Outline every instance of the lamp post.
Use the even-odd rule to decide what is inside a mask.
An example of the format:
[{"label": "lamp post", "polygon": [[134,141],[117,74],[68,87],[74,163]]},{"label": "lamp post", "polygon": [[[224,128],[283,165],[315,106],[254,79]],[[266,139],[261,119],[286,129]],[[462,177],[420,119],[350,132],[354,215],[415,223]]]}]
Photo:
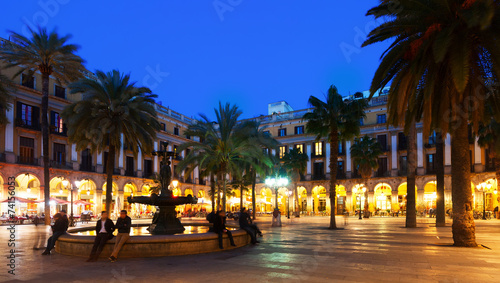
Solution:
[{"label": "lamp post", "polygon": [[287,191],[287,203],[288,201],[287,208],[287,218],[290,219],[290,197],[292,193],[292,191]]},{"label": "lamp post", "polygon": [[485,183],[478,185],[478,190],[481,190],[483,194],[483,214],[482,218],[483,220],[487,220],[486,215],[486,205],[485,201],[486,191],[491,189],[492,185],[491,183],[483,184]]},{"label": "lamp post", "polygon": [[366,188],[364,187],[359,187],[362,185],[358,185],[358,187],[356,189],[356,193],[358,194],[359,200],[359,218],[357,219],[362,220],[361,210],[362,204],[362,202],[361,193],[363,193],[363,196],[366,190]]},{"label": "lamp post", "polygon": [[276,199],[275,200],[275,209],[279,208],[278,207],[278,191],[280,187],[287,186],[288,184],[288,180],[287,178],[279,177],[277,178],[266,178],[265,183],[267,186],[272,187],[274,188],[275,192]]}]

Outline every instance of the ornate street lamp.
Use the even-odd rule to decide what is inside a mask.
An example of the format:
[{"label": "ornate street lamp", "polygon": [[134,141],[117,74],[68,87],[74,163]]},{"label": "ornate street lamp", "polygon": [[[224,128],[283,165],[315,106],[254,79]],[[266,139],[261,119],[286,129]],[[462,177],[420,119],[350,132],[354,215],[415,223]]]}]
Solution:
[{"label": "ornate street lamp", "polygon": [[483,184],[479,184],[477,187],[479,191],[482,191],[483,195],[483,214],[482,218],[483,220],[487,220],[486,215],[485,198],[487,190],[488,191],[491,189],[492,185],[491,183],[481,183]]},{"label": "ornate street lamp", "polygon": [[358,186],[354,188],[354,193],[355,191],[359,198],[359,220],[362,220],[362,216],[361,214],[362,208],[361,210],[362,205],[362,201],[361,194],[362,192],[364,196],[365,191],[366,193],[366,188],[364,187],[360,187],[363,185],[358,185]]},{"label": "ornate street lamp", "polygon": [[287,178],[279,177],[277,178],[266,178],[265,183],[267,186],[272,187],[274,188],[276,197],[275,202],[275,207],[277,210],[278,206],[278,191],[280,187],[284,187],[288,185],[288,181],[289,182]]},{"label": "ornate street lamp", "polygon": [[287,199],[288,203],[287,208],[287,218],[290,219],[290,196],[292,195],[292,191],[289,190],[285,193],[287,193]]}]

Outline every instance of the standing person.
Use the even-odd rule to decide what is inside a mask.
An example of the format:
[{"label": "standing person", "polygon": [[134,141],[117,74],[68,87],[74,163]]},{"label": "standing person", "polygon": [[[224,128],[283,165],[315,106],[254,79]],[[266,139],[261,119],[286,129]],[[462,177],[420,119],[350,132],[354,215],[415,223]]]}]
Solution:
[{"label": "standing person", "polygon": [[275,208],[272,215],[272,227],[280,227],[282,226],[281,219],[281,214],[279,209],[277,208]]},{"label": "standing person", "polygon": [[95,229],[96,235],[93,247],[90,255],[86,262],[92,262],[97,260],[105,245],[108,240],[113,238],[113,232],[115,228],[113,221],[108,218],[108,214],[106,211],[102,211],[101,215],[101,219],[97,221]]},{"label": "standing person", "polygon": [[229,239],[231,244],[231,246],[236,246],[233,239],[231,232],[227,229],[225,225],[226,223],[226,219],[224,211],[218,211],[214,220],[213,227],[214,232],[218,234],[219,248],[223,250],[223,233],[227,233]]},{"label": "standing person", "polygon": [[244,230],[250,235],[252,244],[256,244],[260,242],[257,239],[257,233],[262,234],[255,224],[252,224],[252,221],[247,209],[243,208],[240,213],[239,222],[240,228]]},{"label": "standing person", "polygon": [[65,221],[61,211],[60,213],[56,213],[54,216],[54,223],[51,227],[53,234],[48,240],[47,242],[47,246],[45,250],[42,254],[43,255],[50,255],[51,251],[54,247],[57,240],[60,236],[66,233],[68,226],[67,227],[67,222]]},{"label": "standing person", "polygon": [[115,262],[117,258],[118,254],[122,247],[128,240],[130,237],[131,222],[131,218],[127,215],[127,211],[125,210],[121,210],[120,215],[121,216],[117,219],[115,227],[118,231],[113,251],[110,257],[109,258],[111,262]]}]

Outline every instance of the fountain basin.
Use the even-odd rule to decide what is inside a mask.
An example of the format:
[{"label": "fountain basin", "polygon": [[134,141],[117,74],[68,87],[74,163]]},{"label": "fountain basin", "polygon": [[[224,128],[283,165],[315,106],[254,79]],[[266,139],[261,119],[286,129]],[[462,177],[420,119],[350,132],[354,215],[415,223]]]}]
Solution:
[{"label": "fountain basin", "polygon": [[[212,232],[206,233],[169,235],[155,235],[131,236],[122,248],[119,254],[119,258],[159,257],[197,254],[221,251],[218,245],[218,235]],[[61,254],[73,256],[88,257],[91,251],[95,237],[84,235],[76,235],[73,233],[92,230],[94,227],[70,229],[67,234],[61,236],[56,243],[55,251]],[[250,244],[250,238],[244,230],[239,229],[231,231],[232,233],[236,247],[231,246],[226,234],[223,235],[224,250],[228,250],[244,246]],[[100,258],[107,258],[111,253],[115,243],[116,237],[108,241],[101,254]],[[186,223],[185,226],[208,226],[207,224],[193,223]],[[236,228],[229,225],[228,228]],[[138,226],[149,226],[147,224]]]}]

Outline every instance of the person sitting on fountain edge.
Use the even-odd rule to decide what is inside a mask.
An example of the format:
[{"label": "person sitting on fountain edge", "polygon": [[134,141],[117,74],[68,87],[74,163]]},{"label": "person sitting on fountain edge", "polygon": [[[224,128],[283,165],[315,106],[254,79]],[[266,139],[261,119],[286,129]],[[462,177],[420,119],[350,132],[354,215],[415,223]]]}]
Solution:
[{"label": "person sitting on fountain edge", "polygon": [[51,227],[53,234],[48,240],[47,242],[47,246],[45,250],[42,254],[43,255],[50,255],[51,250],[53,249],[57,240],[61,235],[65,234],[68,228],[68,223],[67,218],[64,217],[65,213],[64,209],[62,211],[54,215],[54,217],[53,217],[55,221],[54,223]]},{"label": "person sitting on fountain edge", "polygon": [[236,246],[233,239],[231,232],[226,228],[226,219],[224,211],[218,211],[214,220],[213,227],[213,231],[218,234],[219,248],[223,250],[223,233],[227,233],[229,239],[231,244],[231,246]]},{"label": "person sitting on fountain edge", "polygon": [[113,238],[113,232],[115,228],[113,221],[108,218],[108,214],[106,211],[102,211],[101,215],[101,219],[97,221],[95,229],[96,233],[95,239],[90,256],[87,260],[87,262],[97,261],[97,260],[103,249],[105,245],[108,240]]},{"label": "person sitting on fountain edge", "polygon": [[239,222],[240,228],[244,230],[250,235],[251,239],[251,243],[254,244],[259,243],[259,241],[257,241],[257,234],[259,234],[262,238],[262,233],[257,226],[257,225],[253,224],[250,216],[247,209],[246,208],[242,208],[239,218]]},{"label": "person sitting on fountain edge", "polygon": [[131,218],[127,215],[127,211],[125,210],[121,210],[120,215],[116,222],[115,228],[118,229],[118,233],[116,239],[114,248],[112,253],[110,257],[109,258],[111,262],[112,262],[116,261],[118,254],[122,247],[125,243],[130,237],[131,222]]}]

